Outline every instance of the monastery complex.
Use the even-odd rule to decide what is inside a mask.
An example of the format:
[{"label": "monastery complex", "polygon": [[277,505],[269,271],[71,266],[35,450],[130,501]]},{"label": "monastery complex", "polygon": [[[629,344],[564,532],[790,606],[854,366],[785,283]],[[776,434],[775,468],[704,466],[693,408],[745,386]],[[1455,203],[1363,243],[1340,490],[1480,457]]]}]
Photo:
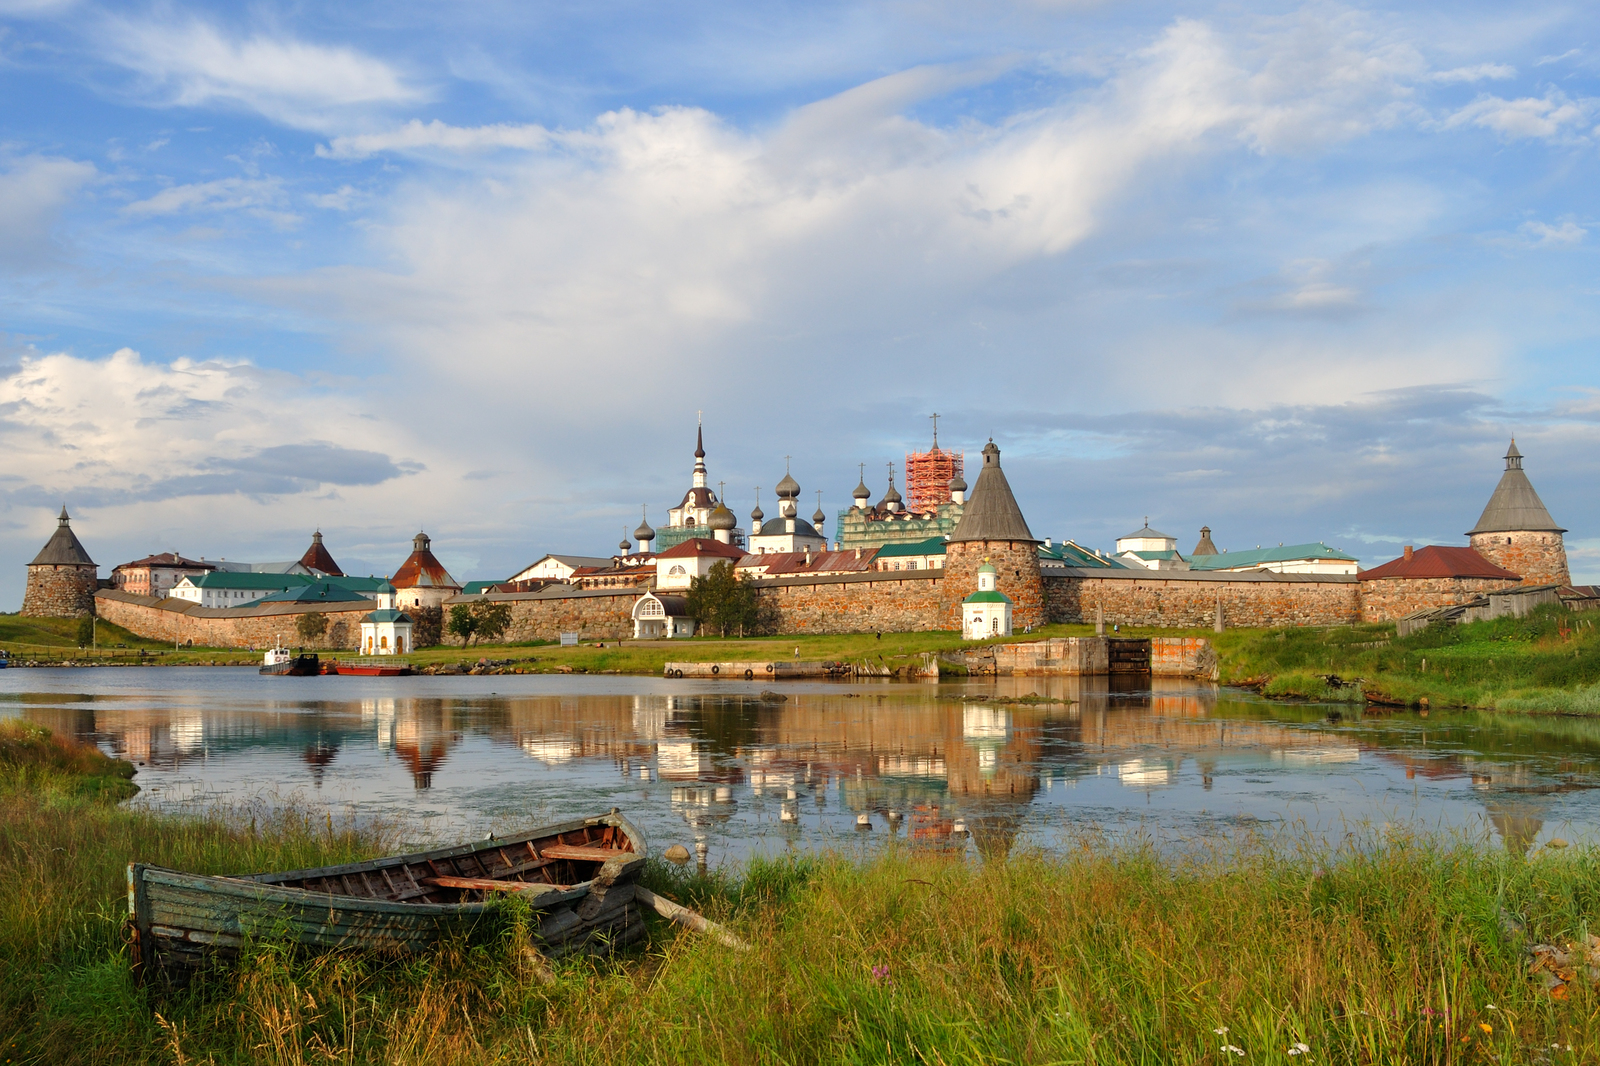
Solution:
[{"label": "monastery complex", "polygon": [[23,614],[66,617],[95,613],[148,638],[215,646],[261,646],[295,631],[296,616],[314,611],[328,615],[321,647],[370,649],[396,624],[395,650],[404,650],[412,614],[485,601],[510,605],[512,620],[505,639],[672,639],[695,634],[687,603],[691,585],[721,564],[752,585],[781,633],[951,630],[979,640],[1055,622],[1168,627],[1331,625],[1394,620],[1475,604],[1492,593],[1529,592],[1548,598],[1593,600],[1594,589],[1572,587],[1562,535],[1528,478],[1513,441],[1499,481],[1463,546],[1407,547],[1401,557],[1363,572],[1354,557],[1322,543],[1219,552],[1205,526],[1192,552],[1183,553],[1176,538],[1145,525],[1104,551],[1035,536],[1006,477],[998,445],[986,443],[969,489],[965,455],[938,447],[906,457],[903,497],[890,467],[886,487],[875,503],[862,469],[850,506],[828,519],[819,499],[809,519],[801,515],[803,490],[787,467],[772,491],[776,514],[768,518],[758,499],[744,526],[709,479],[703,429],[697,428],[690,484],[658,530],[645,515],[611,555],[546,554],[504,580],[461,583],[434,556],[428,534],[418,533],[409,556],[386,578],[345,576],[318,532],[298,560],[248,564],[162,553],[117,566],[104,581],[62,509],[55,533],[29,566]]}]

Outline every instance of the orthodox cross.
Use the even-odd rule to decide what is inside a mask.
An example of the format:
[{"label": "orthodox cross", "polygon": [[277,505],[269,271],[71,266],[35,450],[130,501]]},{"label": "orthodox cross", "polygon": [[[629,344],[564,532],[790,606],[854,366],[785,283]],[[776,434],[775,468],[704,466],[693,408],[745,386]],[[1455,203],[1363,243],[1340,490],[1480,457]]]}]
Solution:
[{"label": "orthodox cross", "polygon": [[933,424],[933,450],[938,451],[937,434],[937,422],[940,413],[934,412],[931,416]]}]

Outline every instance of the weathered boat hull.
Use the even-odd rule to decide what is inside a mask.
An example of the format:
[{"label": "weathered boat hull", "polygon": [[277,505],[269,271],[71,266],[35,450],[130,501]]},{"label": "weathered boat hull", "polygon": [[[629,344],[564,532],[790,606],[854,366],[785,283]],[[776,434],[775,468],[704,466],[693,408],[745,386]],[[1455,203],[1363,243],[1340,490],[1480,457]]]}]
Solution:
[{"label": "weathered boat hull", "polygon": [[644,837],[620,815],[612,813],[471,845],[310,870],[231,877],[199,875],[136,863],[129,865],[129,904],[139,970],[179,979],[201,964],[231,959],[250,941],[289,942],[310,950],[356,949],[392,953],[423,951],[444,939],[467,934],[492,911],[488,899],[513,891],[529,899],[537,947],[552,958],[579,951],[603,954],[643,936],[644,926],[634,895],[634,881],[645,862]]},{"label": "weathered boat hull", "polygon": [[285,676],[317,676],[321,671],[319,657],[315,654],[296,656],[287,662],[261,666],[259,672],[264,675]]}]

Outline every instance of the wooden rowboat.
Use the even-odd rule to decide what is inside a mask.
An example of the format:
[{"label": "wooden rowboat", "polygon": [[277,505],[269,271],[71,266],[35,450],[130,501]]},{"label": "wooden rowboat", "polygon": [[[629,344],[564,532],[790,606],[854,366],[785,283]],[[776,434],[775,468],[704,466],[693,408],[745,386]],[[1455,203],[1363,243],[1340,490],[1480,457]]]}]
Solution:
[{"label": "wooden rowboat", "polygon": [[315,950],[360,949],[389,952],[423,951],[443,938],[466,933],[491,910],[491,900],[513,892],[527,899],[534,912],[535,946],[552,959],[578,951],[602,955],[643,937],[645,929],[635,897],[636,880],[646,861],[644,835],[614,809],[607,814],[452,848],[316,869],[227,877],[199,875],[138,863],[128,866],[128,889],[135,962],[141,973],[179,978],[206,961],[232,959],[248,939],[284,939]]}]

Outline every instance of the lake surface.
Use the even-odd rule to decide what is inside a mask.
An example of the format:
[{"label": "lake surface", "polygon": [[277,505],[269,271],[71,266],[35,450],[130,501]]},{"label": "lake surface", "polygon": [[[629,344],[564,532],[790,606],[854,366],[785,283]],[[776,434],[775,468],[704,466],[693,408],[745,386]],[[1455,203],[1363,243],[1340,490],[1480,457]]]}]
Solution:
[{"label": "lake surface", "polygon": [[[297,803],[337,817],[396,821],[410,843],[449,843],[618,806],[645,831],[653,849],[703,842],[712,864],[792,848],[873,846],[892,836],[995,855],[1020,846],[1061,847],[1085,831],[1190,843],[1246,830],[1330,839],[1384,827],[1463,832],[1520,852],[1558,837],[1574,843],[1600,840],[1600,720],[1459,715],[1352,717],[1350,707],[1281,704],[1209,685],[1175,681],[1136,691],[1110,691],[1106,679],[1004,678],[956,684],[792,683],[778,687],[787,701],[763,702],[759,683],[554,675],[383,678],[259,676],[254,667],[0,670],[0,716],[16,716],[88,740],[139,765],[137,804],[160,809]],[[1032,693],[1075,701],[1070,705],[1012,705],[975,701]]]}]

